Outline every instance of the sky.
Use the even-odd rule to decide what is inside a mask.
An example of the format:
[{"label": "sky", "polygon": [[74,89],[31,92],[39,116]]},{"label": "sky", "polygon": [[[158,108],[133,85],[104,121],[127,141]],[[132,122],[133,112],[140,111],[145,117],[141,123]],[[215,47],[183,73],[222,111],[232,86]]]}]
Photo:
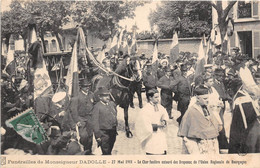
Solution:
[{"label": "sky", "polygon": [[[146,30],[150,31],[151,29],[148,18],[150,12],[155,10],[157,5],[160,5],[160,1],[156,0],[155,0],[148,3],[143,6],[136,7],[135,14],[136,15],[134,19],[129,19],[121,20],[119,23],[119,25],[123,27],[127,26],[127,31],[131,32],[132,30],[131,31],[132,26],[136,24],[138,28],[136,32],[140,32]],[[3,11],[10,10],[9,6],[11,2],[11,0],[1,0],[1,11]]]},{"label": "sky", "polygon": [[150,12],[156,10],[156,6],[159,5],[160,5],[160,1],[153,1],[150,3],[148,3],[143,6],[141,6],[137,7],[135,11],[135,15],[136,15],[134,19],[129,19],[121,20],[119,23],[120,26],[125,27],[126,24],[127,28],[127,31],[132,31],[131,29],[134,24],[135,26],[135,22],[137,26],[138,27],[137,32],[145,31],[146,30],[150,31],[151,29],[151,27],[148,18]]}]

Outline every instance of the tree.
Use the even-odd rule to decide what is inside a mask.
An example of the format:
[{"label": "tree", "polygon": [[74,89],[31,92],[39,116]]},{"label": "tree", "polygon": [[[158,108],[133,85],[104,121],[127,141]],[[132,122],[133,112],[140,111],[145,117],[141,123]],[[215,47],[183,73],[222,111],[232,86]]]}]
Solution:
[{"label": "tree", "polygon": [[136,34],[136,39],[139,40],[153,39],[154,38],[154,34],[152,32],[148,31],[143,31],[141,32]]},{"label": "tree", "polygon": [[[229,1],[227,6],[228,7],[224,8],[223,7],[222,1],[218,1],[214,2],[208,2],[212,7],[216,9],[218,17],[218,24],[220,31],[221,37],[221,41],[222,51],[224,47],[225,48],[227,47],[223,46],[224,44],[224,38],[226,34],[227,30],[228,21],[227,16],[228,18],[228,14],[231,9],[235,4],[238,1]],[[226,43],[225,45],[227,45]]]},{"label": "tree", "polygon": [[123,19],[127,18],[132,18],[135,16],[134,11],[137,6],[144,5],[145,2],[131,1],[77,1],[73,9],[73,15],[72,17],[75,22],[79,24],[85,31],[88,30],[94,32],[95,36],[103,40],[106,40],[111,37],[114,33],[115,29],[119,28],[118,22]]},{"label": "tree", "polygon": [[211,5],[204,1],[169,1],[167,2],[162,2],[162,5],[157,7],[157,10],[149,15],[150,25],[157,25],[160,33],[161,33],[163,38],[171,38],[174,30],[180,31],[179,37],[201,37],[204,33],[209,34],[211,27]]},{"label": "tree", "polygon": [[23,6],[23,3],[24,2],[15,0],[11,2],[10,7],[10,11],[6,11],[2,13],[1,20],[2,27],[1,32],[3,37],[6,38],[7,45],[8,45],[9,39],[11,34],[13,34],[16,40],[17,38],[18,40],[19,35],[23,38],[24,42],[24,47],[26,51],[26,46],[27,30],[28,20],[30,17],[29,13],[25,10]]},{"label": "tree", "polygon": [[62,35],[63,33],[62,27],[67,23],[70,21],[71,9],[70,11],[71,4],[74,2],[66,1],[30,1],[32,2],[27,2],[25,5],[26,10],[31,12],[29,13],[36,15],[37,26],[39,34],[40,37],[44,45],[44,52],[46,52],[46,47],[44,43],[44,36],[46,33],[48,31],[55,35],[58,41],[60,47],[62,46],[62,42],[60,38],[59,34]]}]

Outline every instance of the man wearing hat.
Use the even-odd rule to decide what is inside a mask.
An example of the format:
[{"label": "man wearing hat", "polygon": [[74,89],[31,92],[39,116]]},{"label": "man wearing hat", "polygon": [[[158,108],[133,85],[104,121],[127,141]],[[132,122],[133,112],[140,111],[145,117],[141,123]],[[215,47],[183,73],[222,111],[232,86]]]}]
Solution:
[{"label": "man wearing hat", "polygon": [[69,99],[67,93],[63,91],[62,92],[58,92],[53,95],[52,99],[52,103],[50,111],[50,115],[58,121],[61,127],[62,131],[69,131],[72,129],[76,130],[75,129],[75,125],[76,123],[72,117],[72,110],[71,103],[69,103]]},{"label": "man wearing hat", "polygon": [[[229,100],[232,100],[227,93],[223,82],[224,72],[222,69],[217,68],[216,70],[215,68],[214,74],[215,78],[214,83],[212,86],[216,89],[219,95],[221,101],[223,101],[224,107],[221,108],[220,112],[220,116],[224,126],[224,120],[223,116],[225,111],[225,102]],[[225,133],[225,129],[222,129],[218,138],[219,142],[219,148],[222,149],[227,149],[228,147],[228,142]]]},{"label": "man wearing hat", "polygon": [[158,83],[157,81],[157,85],[160,89],[161,87],[161,104],[167,111],[168,115],[170,119],[173,119],[172,114],[172,98],[173,100],[172,91],[170,88],[170,82],[174,80],[171,74],[171,69],[168,67],[166,67],[165,70],[165,75],[159,79]]},{"label": "man wearing hat", "polygon": [[219,150],[217,137],[219,134],[219,130],[223,127],[219,127],[219,124],[214,115],[207,109],[208,101],[208,88],[204,87],[203,85],[199,85],[199,86],[195,88],[194,93],[196,96],[196,103],[192,104],[183,117],[179,128],[178,135],[183,138],[183,142],[189,154],[218,154]]},{"label": "man wearing hat", "polygon": [[149,90],[158,88],[156,86],[157,78],[157,74],[153,72],[152,68],[152,64],[150,63],[145,65],[147,66],[145,67],[147,67],[143,74],[144,74],[143,77],[143,83],[145,87],[146,97],[148,102],[150,101],[149,98],[148,94]]},{"label": "man wearing hat", "polygon": [[181,120],[187,109],[190,102],[191,92],[191,85],[188,79],[185,77],[187,72],[187,68],[185,64],[184,64],[182,65],[181,66],[181,75],[170,83],[170,87],[173,92],[177,95],[178,95],[176,99],[178,103],[177,104],[177,110],[181,112],[181,116],[177,119],[177,121],[180,125]]},{"label": "man wearing hat", "polygon": [[212,75],[213,71],[213,64],[205,64],[204,66],[205,70],[204,71],[204,75]]},{"label": "man wearing hat", "polygon": [[79,119],[78,121],[80,138],[80,142],[84,147],[85,152],[86,150],[86,154],[91,154],[92,150],[93,138],[93,126],[92,117],[93,113],[92,112],[94,105],[94,94],[90,91],[91,83],[86,79],[85,79],[80,82],[80,91],[78,97],[78,107],[77,107]]},{"label": "man wearing hat", "polygon": [[140,57],[140,63],[141,69],[143,69],[145,64],[146,64],[147,59],[146,58],[145,54],[143,52]]},{"label": "man wearing hat", "polygon": [[98,103],[94,105],[93,113],[94,133],[98,146],[98,147],[101,146],[102,154],[105,155],[111,155],[112,150],[115,142],[116,141],[117,129],[117,113],[116,104],[112,101],[110,99],[110,93],[108,89],[106,88],[98,88],[99,98],[100,99]]}]

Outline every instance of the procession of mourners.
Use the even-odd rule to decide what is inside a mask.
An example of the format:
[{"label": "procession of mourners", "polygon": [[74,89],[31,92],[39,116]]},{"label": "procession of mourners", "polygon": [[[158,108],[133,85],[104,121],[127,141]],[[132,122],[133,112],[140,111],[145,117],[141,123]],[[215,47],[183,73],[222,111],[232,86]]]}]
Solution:
[{"label": "procession of mourners", "polygon": [[[87,46],[85,32],[80,25],[74,28],[77,32],[69,54],[61,53],[57,56],[51,56],[58,60],[53,64],[51,59],[43,53],[43,42],[37,36],[37,24],[29,23],[28,51],[23,53],[12,53],[8,51],[7,55],[1,55],[1,154],[10,155],[14,154],[19,155],[113,155],[119,153],[122,148],[118,148],[115,153],[115,146],[123,140],[126,147],[132,139],[137,139],[133,145],[140,150],[140,155],[163,155],[176,154],[168,147],[180,140],[182,154],[223,154],[260,153],[260,55],[256,56],[241,53],[241,48],[237,47],[231,48],[226,53],[221,44],[217,46],[211,41],[213,37],[209,35],[206,43],[202,37],[197,52],[182,52],[178,47],[178,37],[172,40],[173,45],[168,47],[160,48],[160,40],[156,39],[153,48],[139,51],[134,32],[129,36],[124,29],[115,32],[110,44],[96,52],[94,47]],[[15,58],[12,63],[9,59],[10,55]],[[178,29],[172,35],[177,37]],[[130,36],[130,42],[124,42]]]}]

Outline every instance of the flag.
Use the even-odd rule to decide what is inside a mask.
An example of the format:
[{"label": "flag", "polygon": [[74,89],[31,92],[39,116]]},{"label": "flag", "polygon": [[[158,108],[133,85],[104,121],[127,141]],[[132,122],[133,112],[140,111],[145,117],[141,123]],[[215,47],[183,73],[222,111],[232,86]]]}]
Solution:
[{"label": "flag", "polygon": [[137,52],[137,45],[136,34],[136,30],[134,30],[133,33],[132,40],[130,41],[132,41],[130,46],[129,49],[129,54],[131,55],[132,54],[136,54]]},{"label": "flag", "polygon": [[118,44],[118,51],[122,51],[124,54],[128,53],[128,49],[127,46],[128,48],[126,33],[127,32],[126,29],[122,29],[124,30],[121,30],[119,37]]},{"label": "flag", "polygon": [[13,35],[11,35],[9,39],[9,43],[7,56],[6,63],[5,71],[11,76],[11,75],[15,74],[15,63],[14,54],[14,50],[11,50],[10,43],[11,39],[13,39]]},{"label": "flag", "polygon": [[[73,49],[70,64],[67,74],[66,81],[65,83],[68,88],[68,92],[67,92],[70,97],[74,97],[74,96],[78,95],[79,91],[78,67],[77,49],[77,43],[78,41],[76,39]],[[78,36],[79,32],[78,32],[77,37],[78,39]]]},{"label": "flag", "polygon": [[220,45],[221,43],[221,37],[220,28],[217,26],[215,29],[215,41],[214,42],[216,46]]},{"label": "flag", "polygon": [[179,57],[179,50],[178,37],[176,32],[175,31],[173,35],[172,42],[170,52],[170,64],[173,64]]},{"label": "flag", "polygon": [[108,51],[110,54],[111,55],[115,55],[113,54],[117,53],[118,47],[118,32],[116,32],[116,33],[112,39],[110,47],[110,50]]},{"label": "flag", "polygon": [[212,64],[213,62],[213,55],[212,46],[211,39],[210,40],[209,38],[207,47],[207,51],[206,55],[207,53],[206,62],[208,64]]},{"label": "flag", "polygon": [[96,58],[96,60],[100,63],[102,63],[102,61],[105,57],[105,45],[104,45]]},{"label": "flag", "polygon": [[202,38],[203,42],[203,46],[206,47],[207,45],[207,41],[204,33]]},{"label": "flag", "polygon": [[125,29],[122,29],[119,35],[118,43],[117,44],[118,50],[120,50],[122,45],[123,36],[124,36]]},{"label": "flag", "polygon": [[127,40],[128,40],[126,35],[128,34],[124,34],[122,41],[122,46],[121,44],[120,51],[121,51],[125,54],[128,53],[128,44]]},{"label": "flag", "polygon": [[205,53],[203,47],[203,42],[202,39],[199,47],[198,56],[196,64],[195,71],[194,79],[198,76],[203,74],[204,70],[205,60]]},{"label": "flag", "polygon": [[224,39],[222,48],[222,52],[225,53],[229,53],[230,51],[229,40],[229,38],[226,32]]},{"label": "flag", "polygon": [[154,47],[152,60],[152,64],[154,64],[158,59],[158,41],[156,38],[155,42]]},{"label": "flag", "polygon": [[212,29],[210,35],[210,39],[212,51],[213,55],[215,52],[215,46],[214,48],[215,44],[216,36],[215,29]]},{"label": "flag", "polygon": [[32,37],[30,38],[32,39],[31,44],[28,50],[28,52],[31,56],[32,60],[32,68],[34,68],[34,78],[33,82],[34,86],[34,100],[39,97],[43,96],[43,97],[47,95],[52,93],[52,86],[51,82],[46,66],[45,62],[43,58],[43,52],[41,43],[38,40],[37,42],[36,32],[34,28],[32,30],[31,28],[31,33]]}]

